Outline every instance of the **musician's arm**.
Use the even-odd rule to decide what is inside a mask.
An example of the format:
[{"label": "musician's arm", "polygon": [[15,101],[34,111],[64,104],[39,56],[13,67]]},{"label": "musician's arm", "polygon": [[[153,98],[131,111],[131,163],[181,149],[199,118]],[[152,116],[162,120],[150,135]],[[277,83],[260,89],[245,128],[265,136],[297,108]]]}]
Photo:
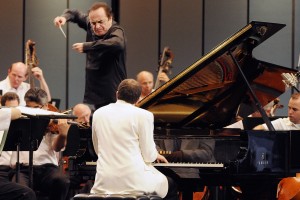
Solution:
[{"label": "musician's arm", "polygon": [[52,144],[52,148],[57,152],[64,148],[66,146],[67,140],[67,136],[70,125],[66,123],[66,120],[63,121],[65,122],[61,122],[56,126],[58,126],[58,130],[59,134],[58,135],[54,137]]},{"label": "musician's arm", "polygon": [[32,72],[35,78],[39,80],[40,86],[40,88],[44,90],[47,94],[48,100],[49,103],[51,100],[51,94],[48,86],[43,74],[43,70],[42,72],[41,68],[37,67],[33,67],[35,68],[32,68]]},{"label": "musician's arm", "polygon": [[[181,159],[185,162],[214,162],[215,160],[214,155],[215,141],[210,139],[204,140],[206,139],[202,139],[198,141],[194,141],[196,144],[199,143],[197,148],[196,149],[196,145],[194,149],[187,150],[183,149],[181,150],[183,153],[183,159]],[[192,140],[190,144],[193,142]]]},{"label": "musician's arm", "polygon": [[49,88],[45,80],[46,79],[42,79],[40,82],[40,88],[44,90],[47,94],[48,100],[48,102],[50,102],[52,98],[51,95]]},{"label": "musician's arm", "polygon": [[4,130],[9,128],[11,120],[13,120],[17,119],[21,117],[21,113],[19,109],[15,108],[1,108],[0,111],[0,130]]}]

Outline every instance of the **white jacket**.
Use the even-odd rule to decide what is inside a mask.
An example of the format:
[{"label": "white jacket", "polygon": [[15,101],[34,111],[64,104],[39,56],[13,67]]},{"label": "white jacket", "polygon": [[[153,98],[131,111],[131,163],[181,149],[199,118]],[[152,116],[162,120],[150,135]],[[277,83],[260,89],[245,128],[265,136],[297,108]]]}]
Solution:
[{"label": "white jacket", "polygon": [[93,116],[92,133],[94,147],[98,157],[96,178],[91,193],[103,193],[107,194],[130,193],[140,192],[151,193],[155,193],[162,197],[166,196],[168,189],[168,183],[167,178],[150,164],[152,162],[156,160],[158,153],[155,146],[153,135],[154,123],[153,125],[154,118],[152,113],[137,107],[124,101],[119,100],[115,103],[113,103],[96,110]]}]

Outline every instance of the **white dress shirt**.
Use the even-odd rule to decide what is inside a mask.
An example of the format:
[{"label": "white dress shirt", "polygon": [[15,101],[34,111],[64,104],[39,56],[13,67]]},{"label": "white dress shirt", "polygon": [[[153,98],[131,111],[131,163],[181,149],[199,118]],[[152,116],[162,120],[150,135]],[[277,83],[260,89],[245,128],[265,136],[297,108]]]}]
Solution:
[{"label": "white dress shirt", "polygon": [[[300,130],[300,124],[295,124],[290,121],[288,117],[286,118],[279,118],[275,120],[271,121],[272,124],[275,130]],[[266,124],[263,124],[265,130],[268,130],[268,128]]]},{"label": "white dress shirt", "polygon": [[2,130],[3,131],[8,129],[10,125],[11,119],[11,109],[7,108],[0,108],[0,130]]},{"label": "white dress shirt", "polygon": [[[11,109],[7,108],[0,108],[0,131],[4,131],[3,132],[9,128],[11,120]],[[10,165],[10,161],[11,151],[4,151],[1,153],[0,160],[0,165]]]},{"label": "white dress shirt", "polygon": [[14,92],[18,94],[20,101],[20,106],[25,106],[26,104],[25,100],[24,99],[26,93],[30,88],[30,84],[23,82],[21,84],[17,89],[13,88],[10,83],[8,75],[7,78],[1,81],[0,84],[0,90],[2,90],[2,94],[5,94],[7,92]]},{"label": "white dress shirt", "polygon": [[[33,152],[33,165],[39,165],[48,164],[50,163],[58,166],[58,162],[57,158],[56,153],[52,148],[52,142],[54,137],[57,137],[57,135],[53,134],[49,132],[50,133],[46,133],[41,142],[37,150]],[[27,151],[20,151],[19,158],[19,162],[25,165],[29,165],[29,152]],[[17,152],[13,151],[15,152],[12,152],[11,165],[13,167],[15,167],[17,159]]]}]

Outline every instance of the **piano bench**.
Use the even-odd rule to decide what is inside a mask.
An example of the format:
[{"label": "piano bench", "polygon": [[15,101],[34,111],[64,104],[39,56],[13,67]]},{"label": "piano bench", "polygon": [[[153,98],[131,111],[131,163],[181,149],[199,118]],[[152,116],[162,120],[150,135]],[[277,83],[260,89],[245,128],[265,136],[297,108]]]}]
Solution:
[{"label": "piano bench", "polygon": [[132,194],[90,194],[84,193],[86,194],[78,194],[73,197],[72,200],[162,200],[162,198],[157,195],[151,194],[145,195],[147,194],[136,194],[138,195]]}]

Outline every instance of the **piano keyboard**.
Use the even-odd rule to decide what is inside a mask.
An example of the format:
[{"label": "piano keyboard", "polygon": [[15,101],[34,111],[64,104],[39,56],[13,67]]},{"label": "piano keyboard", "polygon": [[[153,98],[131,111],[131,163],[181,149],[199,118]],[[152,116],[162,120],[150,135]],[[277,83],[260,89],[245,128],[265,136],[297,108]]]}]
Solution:
[{"label": "piano keyboard", "polygon": [[153,163],[153,166],[158,167],[184,167],[182,168],[187,167],[204,168],[223,168],[224,166],[224,164],[222,163]]}]

